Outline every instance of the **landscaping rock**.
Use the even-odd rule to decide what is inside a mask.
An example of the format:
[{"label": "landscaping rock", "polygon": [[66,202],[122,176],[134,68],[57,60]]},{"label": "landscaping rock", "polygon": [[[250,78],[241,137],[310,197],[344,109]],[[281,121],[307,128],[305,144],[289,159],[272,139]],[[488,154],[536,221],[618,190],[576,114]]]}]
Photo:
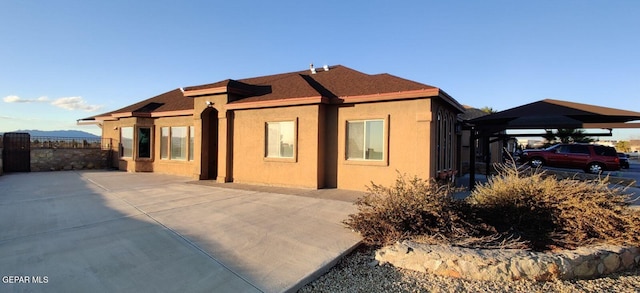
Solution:
[{"label": "landscaping rock", "polygon": [[525,280],[547,281],[551,280],[590,279],[632,268],[638,265],[640,258],[640,249],[633,247],[605,246],[584,247],[579,249],[545,253],[510,249],[473,249],[457,247],[446,245],[430,245],[417,243],[410,241],[404,241],[390,246],[384,247],[376,251],[375,259],[381,264],[388,263],[396,267],[445,276],[474,280],[496,281]]}]

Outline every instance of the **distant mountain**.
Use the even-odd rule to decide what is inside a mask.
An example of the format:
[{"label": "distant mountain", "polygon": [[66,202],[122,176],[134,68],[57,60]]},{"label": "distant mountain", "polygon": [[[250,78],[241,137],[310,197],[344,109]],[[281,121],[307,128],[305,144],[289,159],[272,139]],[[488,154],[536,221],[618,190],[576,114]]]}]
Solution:
[{"label": "distant mountain", "polygon": [[100,136],[98,136],[87,132],[75,130],[58,130],[52,131],[30,130],[16,130],[15,132],[29,133],[32,136],[42,136],[55,137],[78,138],[95,138]]}]

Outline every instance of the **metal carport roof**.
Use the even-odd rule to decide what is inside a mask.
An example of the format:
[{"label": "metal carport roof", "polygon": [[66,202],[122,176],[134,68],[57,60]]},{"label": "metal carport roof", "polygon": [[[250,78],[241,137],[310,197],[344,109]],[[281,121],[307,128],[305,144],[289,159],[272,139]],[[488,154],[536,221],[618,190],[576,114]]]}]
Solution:
[{"label": "metal carport roof", "polygon": [[[509,109],[488,115],[464,121],[465,129],[471,129],[471,141],[480,138],[485,138],[488,143],[490,137],[495,137],[499,133],[506,130],[521,129],[538,129],[577,128],[589,129],[640,128],[640,123],[630,122],[640,120],[640,112],[636,112],[618,109],[578,103],[551,99],[545,99],[539,101]],[[473,158],[470,163],[470,186],[472,189],[475,182],[475,162]],[[475,152],[475,144],[471,143],[471,159]]]}]

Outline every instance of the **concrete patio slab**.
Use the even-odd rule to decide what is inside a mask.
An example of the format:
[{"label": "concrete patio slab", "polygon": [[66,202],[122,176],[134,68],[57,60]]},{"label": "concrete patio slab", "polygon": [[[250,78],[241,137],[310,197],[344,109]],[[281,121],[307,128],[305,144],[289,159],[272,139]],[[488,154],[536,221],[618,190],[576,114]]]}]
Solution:
[{"label": "concrete patio slab", "polygon": [[[170,291],[199,292],[274,292],[293,291],[320,275],[360,242],[360,237],[340,224],[355,208],[350,201],[346,201],[190,184],[190,178],[144,173],[127,173],[115,171],[85,172],[53,172],[8,174],[0,177],[0,275],[8,277],[0,285],[0,291],[47,291],[59,292],[80,291],[103,292],[125,291],[146,292]],[[7,276],[28,276],[29,283],[24,282],[25,278],[11,279]]]}]

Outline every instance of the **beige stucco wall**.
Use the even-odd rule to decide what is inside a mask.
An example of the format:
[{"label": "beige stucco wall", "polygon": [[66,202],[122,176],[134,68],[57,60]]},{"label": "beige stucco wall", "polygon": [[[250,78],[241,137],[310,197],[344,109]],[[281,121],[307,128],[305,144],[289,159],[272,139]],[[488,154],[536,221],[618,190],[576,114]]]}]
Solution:
[{"label": "beige stucco wall", "polygon": [[[175,117],[168,117],[156,118],[154,122],[155,123],[153,133],[152,141],[154,141],[152,159],[150,163],[151,169],[148,171],[158,172],[166,174],[171,174],[189,176],[193,175],[195,171],[195,160],[197,160],[197,156],[194,156],[194,161],[184,160],[180,160],[160,159],[160,147],[161,127],[184,126],[188,127],[194,125],[193,116],[179,116]],[[193,148],[198,148],[198,144],[196,143]]]},{"label": "beige stucco wall", "polygon": [[[121,170],[132,172],[156,172],[168,174],[191,176],[194,172],[195,166],[194,161],[176,160],[160,160],[160,127],[183,126],[194,126],[194,121],[192,116],[176,116],[174,117],[146,118],[133,117],[110,121],[105,121],[103,127],[103,138],[111,138],[113,142],[112,149],[114,152],[114,159],[113,166],[117,166]],[[152,127],[152,152],[151,159],[141,158],[137,158],[137,151],[134,143],[134,154],[133,158],[121,158],[119,153],[120,131],[121,127]],[[134,130],[134,142],[137,140],[137,131]]]},{"label": "beige stucco wall", "polygon": [[[337,187],[341,189],[364,190],[372,181],[377,184],[392,185],[397,177],[397,171],[411,176],[416,175],[423,178],[429,178],[432,174],[430,150],[429,149],[431,137],[431,123],[432,117],[430,99],[408,100],[358,104],[343,106],[338,109],[338,132],[337,136],[338,142]],[[357,161],[347,160],[345,155],[346,125],[347,120],[360,120],[363,119],[385,119],[386,136],[385,159],[381,162]]]},{"label": "beige stucco wall", "polygon": [[[319,105],[310,105],[274,108],[238,110],[234,111],[233,125],[234,129],[233,144],[233,182],[311,188],[321,188],[323,184],[323,175],[318,169],[318,155],[321,149],[319,141]],[[266,122],[296,121],[297,131],[296,147],[297,151],[293,159],[287,159],[265,158]]]},{"label": "beige stucco wall", "polygon": [[[229,97],[225,94],[195,97],[194,115],[153,118],[125,118],[115,121],[104,121],[103,138],[113,138],[114,164],[122,170],[137,172],[146,171],[191,176],[202,179],[215,179],[220,182],[229,182],[310,188],[335,188],[357,190],[366,190],[366,186],[373,182],[384,185],[393,185],[398,172],[427,179],[435,176],[435,152],[431,149],[434,143],[435,124],[432,109],[442,106],[438,100],[429,98],[366,103],[331,105],[323,104],[265,108],[227,110]],[[383,119],[385,126],[384,160],[380,161],[358,161],[346,159],[346,134],[347,120]],[[194,161],[160,160],[160,127],[195,126]],[[266,122],[295,121],[296,128],[295,155],[293,159],[265,158]],[[125,126],[153,126],[153,159],[119,158],[120,128]],[[215,167],[215,178],[207,172]],[[213,105],[207,106],[207,101],[212,101]],[[206,129],[206,124],[215,129]],[[210,148],[213,143],[216,147]]]}]

